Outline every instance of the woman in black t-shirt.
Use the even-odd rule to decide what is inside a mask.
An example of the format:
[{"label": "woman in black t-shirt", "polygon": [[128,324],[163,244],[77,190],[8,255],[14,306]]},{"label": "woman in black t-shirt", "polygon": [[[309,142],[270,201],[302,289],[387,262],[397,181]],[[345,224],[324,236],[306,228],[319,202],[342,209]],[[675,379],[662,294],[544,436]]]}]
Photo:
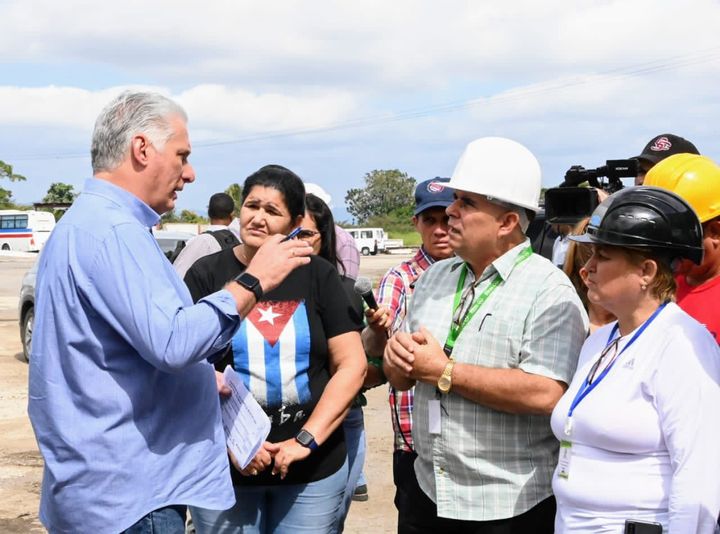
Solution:
[{"label": "woman in black t-shirt", "polygon": [[[215,366],[222,371],[227,364],[232,365],[271,420],[271,430],[267,441],[245,470],[232,469],[237,501],[231,510],[221,511],[191,508],[197,532],[287,532],[310,529],[314,532],[333,532],[347,479],[346,451],[341,423],[363,382],[366,363],[358,332],[362,325],[362,317],[351,304],[333,265],[314,255],[310,263],[293,271],[278,287],[263,296],[242,323],[225,355]],[[221,288],[229,281],[243,272],[257,250],[269,236],[277,233],[288,234],[302,222],[305,201],[304,186],[296,175],[283,167],[272,165],[262,168],[245,180],[240,218],[242,244],[201,259],[187,272],[185,280],[195,301]]]},{"label": "woman in black t-shirt", "polygon": [[[361,393],[355,399],[343,423],[343,427],[346,445],[348,461],[348,477],[343,498],[343,503],[337,515],[338,532],[342,532],[344,528],[344,523],[349,510],[356,487],[362,474],[365,458],[366,444],[363,412],[362,407],[366,402],[365,398]],[[339,272],[345,272],[341,261],[337,256],[335,226],[332,213],[326,203],[318,197],[312,194],[306,194],[306,213],[302,225],[305,235],[298,236],[307,242],[313,249],[313,254],[318,255],[337,267]],[[354,289],[354,280],[341,275],[342,284],[351,302],[355,307],[359,315],[363,314],[363,301]]]}]

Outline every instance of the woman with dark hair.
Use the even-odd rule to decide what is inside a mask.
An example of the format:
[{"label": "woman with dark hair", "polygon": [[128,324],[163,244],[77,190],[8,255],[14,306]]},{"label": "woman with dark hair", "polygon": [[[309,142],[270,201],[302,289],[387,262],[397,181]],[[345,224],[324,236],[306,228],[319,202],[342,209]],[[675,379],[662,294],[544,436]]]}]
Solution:
[{"label": "woman with dark hair", "polygon": [[571,236],[576,236],[584,234],[590,219],[586,217],[577,223],[568,234],[569,242],[565,255],[563,270],[573,284],[588,314],[590,334],[600,327],[616,319],[612,314],[597,304],[588,300],[588,289],[585,283],[587,276],[587,271],[585,267],[592,254],[591,246],[586,243],[579,243],[573,240]]},{"label": "woman with dark hair", "polygon": [[[355,399],[348,414],[343,422],[348,458],[348,477],[343,500],[343,505],[338,514],[338,533],[343,531],[345,519],[349,510],[355,489],[362,474],[366,449],[363,411],[362,406],[367,402],[361,393]],[[330,209],[323,200],[312,194],[306,194],[306,213],[302,223],[303,231],[299,237],[313,247],[313,254],[319,255],[338,267],[339,272],[343,272],[342,264],[336,253],[336,239],[334,218]],[[359,314],[363,313],[362,301],[354,289],[354,280],[341,275],[343,286],[349,298],[354,305]]]},{"label": "woman with dark hair", "polygon": [[341,259],[337,256],[336,245],[336,237],[334,219],[331,210],[324,201],[315,195],[308,193],[306,196],[306,214],[301,225],[305,231],[299,237],[303,239],[313,247],[313,253],[325,259],[337,267],[339,272],[343,272]]},{"label": "woman with dark hair", "polygon": [[192,508],[191,513],[198,532],[295,533],[299,531],[334,533],[347,479],[346,445],[341,424],[364,380],[366,363],[358,332],[362,325],[362,316],[354,309],[346,295],[334,265],[314,255],[310,263],[296,270],[275,289],[266,294],[244,269],[267,237],[278,233],[286,235],[301,224],[305,211],[305,190],[300,178],[284,167],[270,164],[248,177],[244,184],[240,220],[242,244],[201,259],[188,271],[185,280],[196,302],[233,278],[256,294],[257,303],[234,336],[229,350],[216,366],[219,371],[231,364],[272,421],[268,439],[247,467],[232,469],[237,505],[226,511]]},{"label": "woman with dark hair", "polygon": [[574,378],[552,413],[551,423],[554,434],[561,442],[559,459],[552,485],[557,501],[556,534],[647,532],[678,534],[714,532],[720,506],[720,456],[717,451],[720,434],[716,413],[720,402],[720,350],[708,330],[672,302],[675,289],[672,266],[683,258],[699,264],[703,254],[701,225],[692,209],[678,195],[657,188],[636,186],[613,194],[596,208],[583,235],[570,238],[592,246],[592,254],[586,264],[587,300],[614,314],[617,320],[596,330],[584,343]]}]

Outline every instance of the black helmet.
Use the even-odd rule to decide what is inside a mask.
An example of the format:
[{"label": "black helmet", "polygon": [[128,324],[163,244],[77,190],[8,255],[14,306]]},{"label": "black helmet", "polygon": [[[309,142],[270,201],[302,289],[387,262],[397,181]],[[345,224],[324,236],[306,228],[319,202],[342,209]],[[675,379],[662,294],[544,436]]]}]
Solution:
[{"label": "black helmet", "polygon": [[570,239],[580,242],[644,249],[649,250],[670,262],[678,258],[686,258],[699,265],[703,258],[702,228],[697,216],[691,207],[679,196],[667,190],[648,186],[640,186],[621,190],[610,196],[597,207],[592,214],[585,234],[578,236],[570,236]]}]

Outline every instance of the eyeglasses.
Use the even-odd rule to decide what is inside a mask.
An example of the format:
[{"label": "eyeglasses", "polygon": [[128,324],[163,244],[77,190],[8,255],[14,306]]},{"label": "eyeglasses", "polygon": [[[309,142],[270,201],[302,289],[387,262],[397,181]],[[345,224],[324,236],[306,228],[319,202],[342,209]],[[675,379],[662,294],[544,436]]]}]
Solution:
[{"label": "eyeglasses", "polygon": [[618,347],[619,343],[622,338],[622,335],[612,341],[612,342],[604,348],[600,355],[600,356],[591,369],[587,379],[587,384],[592,384],[603,362],[610,353],[613,353],[602,368],[603,370],[611,366],[617,358],[619,354]]},{"label": "eyeglasses", "polygon": [[297,237],[300,239],[308,239],[313,237],[320,234],[318,233],[320,232],[313,230],[308,229],[304,229],[299,232],[298,231]]},{"label": "eyeglasses", "polygon": [[471,308],[475,295],[476,282],[471,284],[463,290],[459,303],[453,314],[452,320],[454,325],[458,328],[460,328],[465,317]]}]

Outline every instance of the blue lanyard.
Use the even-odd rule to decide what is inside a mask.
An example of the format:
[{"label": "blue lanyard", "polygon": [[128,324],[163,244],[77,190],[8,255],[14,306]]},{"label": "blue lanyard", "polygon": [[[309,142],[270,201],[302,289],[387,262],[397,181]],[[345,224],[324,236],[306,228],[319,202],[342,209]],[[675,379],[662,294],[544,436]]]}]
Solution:
[{"label": "blue lanyard", "polygon": [[[615,358],[610,363],[592,383],[588,382],[593,369],[591,369],[577,393],[568,411],[568,418],[571,418],[575,409],[580,403],[605,377],[623,352],[631,345],[632,345],[662,310],[666,306],[667,302],[663,302],[655,311],[643,324]],[[617,322],[611,332],[607,342],[606,347],[610,345],[619,328]]]}]

